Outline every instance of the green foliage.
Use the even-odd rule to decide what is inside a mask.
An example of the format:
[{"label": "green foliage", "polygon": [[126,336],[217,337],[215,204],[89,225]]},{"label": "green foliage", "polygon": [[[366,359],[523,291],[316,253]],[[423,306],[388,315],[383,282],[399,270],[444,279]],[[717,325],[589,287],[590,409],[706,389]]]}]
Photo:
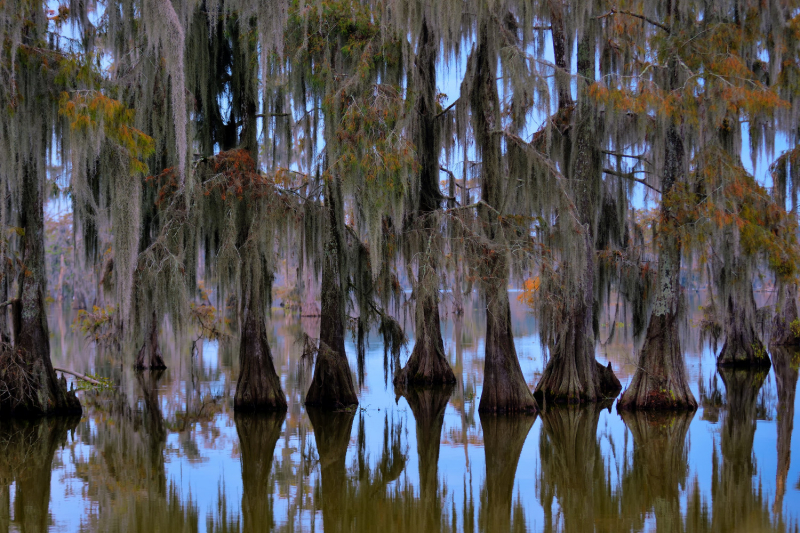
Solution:
[{"label": "green foliage", "polygon": [[790,330],[792,334],[795,338],[800,338],[800,319],[795,319],[789,324]]},{"label": "green foliage", "polygon": [[95,391],[99,392],[112,390],[114,388],[114,384],[110,379],[93,374],[86,374],[86,377],[98,382],[99,384],[90,382],[79,378],[76,382],[76,389],[83,391]]},{"label": "green foliage", "polygon": [[72,325],[73,331],[79,331],[87,337],[96,342],[107,342],[113,340],[116,334],[114,327],[114,315],[117,309],[113,306],[109,306],[102,308],[94,305],[91,311],[83,310],[79,310]]}]

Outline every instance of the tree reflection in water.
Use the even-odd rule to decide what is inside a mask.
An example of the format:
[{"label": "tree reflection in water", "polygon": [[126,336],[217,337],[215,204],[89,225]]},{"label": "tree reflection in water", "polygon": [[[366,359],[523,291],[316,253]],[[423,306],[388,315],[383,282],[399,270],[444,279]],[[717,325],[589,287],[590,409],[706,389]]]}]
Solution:
[{"label": "tree reflection in water", "polygon": [[[22,420],[5,420],[0,423],[0,501],[0,531],[9,531],[34,532],[47,531],[50,524],[49,510],[52,466],[56,450],[67,442],[68,431],[77,427],[79,418],[47,418],[32,421]],[[12,505],[9,486],[14,483],[13,522],[11,518]]]},{"label": "tree reflection in water", "polygon": [[790,465],[791,453],[791,441],[793,426],[796,387],[798,379],[798,368],[800,364],[800,350],[793,348],[772,346],[772,361],[776,381],[778,398],[777,417],[777,443],[778,465],[776,476],[776,493],[773,508],[773,515],[783,517],[783,502]]},{"label": "tree reflection in water", "polygon": [[536,415],[513,415],[501,416],[490,414],[479,414],[483,430],[486,471],[485,484],[481,492],[479,515],[480,530],[485,532],[506,531],[525,531],[524,511],[521,505],[515,505],[512,513],[513,488],[520,455],[527,436],[536,418]]},{"label": "tree reflection in water", "polygon": [[[133,373],[99,351],[90,358],[62,331],[63,366],[110,377],[116,384],[114,392],[82,392],[86,416],[63,452],[53,452],[65,443],[67,431],[54,420],[19,426],[0,420],[0,532],[51,529],[98,531],[293,531],[464,532],[522,530],[552,532],[681,531],[703,533],[730,531],[796,531],[797,473],[790,465],[800,353],[772,349],[776,388],[769,388],[764,373],[724,371],[709,381],[710,366],[697,377],[712,385],[701,414],[606,413],[601,406],[550,406],[540,417],[475,417],[482,383],[481,321],[465,317],[444,329],[458,381],[454,389],[411,389],[398,394],[382,373],[378,339],[375,366],[367,363],[361,408],[338,412],[306,412],[301,401],[310,376],[305,376],[289,320],[275,330],[275,364],[282,369],[290,410],[284,415],[234,416],[231,398],[237,369],[224,344],[195,356],[191,367],[180,367],[179,342],[164,351],[171,367],[167,373]],[[79,500],[88,513],[71,524],[61,510]],[[528,356],[525,372],[535,371],[537,362]],[[761,459],[777,451],[776,460]]]},{"label": "tree reflection in water", "polygon": [[[604,459],[597,437],[597,430],[600,413],[607,406],[593,403],[573,406],[563,405],[551,406],[541,414],[543,424],[539,442],[541,462],[539,496],[545,515],[544,532],[558,531],[561,527],[565,531],[615,531],[616,527],[609,527],[606,517],[610,516],[616,504],[606,473]],[[553,517],[553,504],[554,498],[558,503],[561,515],[560,519]]]},{"label": "tree reflection in water", "polygon": [[410,387],[404,393],[415,419],[416,425],[417,447],[419,462],[419,495],[421,502],[424,525],[424,531],[441,531],[443,526],[442,522],[445,517],[443,513],[443,498],[439,490],[438,473],[438,466],[442,428],[444,421],[445,410],[453,389],[451,385],[425,388]]},{"label": "tree reflection in water", "polygon": [[732,531],[783,531],[772,523],[768,502],[754,476],[757,472],[753,454],[753,446],[756,427],[756,416],[758,396],[767,374],[765,370],[719,368],[719,372],[726,388],[726,411],[720,437],[721,465],[715,449],[713,460],[714,468],[711,491],[712,503],[711,531],[719,532]]},{"label": "tree reflection in water", "polygon": [[174,533],[198,531],[198,513],[191,500],[183,499],[175,486],[167,483],[164,460],[164,450],[167,434],[160,406],[157,387],[162,372],[143,372],[136,375],[141,400],[132,408],[123,394],[117,391],[85,394],[83,403],[89,405],[98,430],[93,432],[88,426],[81,431],[82,438],[96,450],[88,458],[76,460],[76,474],[86,482],[85,495],[92,503],[90,515],[84,519],[86,528],[93,531],[167,531]]},{"label": "tree reflection in water", "polygon": [[275,487],[271,475],[273,459],[276,445],[281,434],[281,429],[286,416],[285,412],[278,413],[250,414],[235,414],[235,422],[239,439],[242,467],[242,483],[243,487],[242,506],[242,523],[245,531],[272,531],[275,525],[275,519],[273,511]]},{"label": "tree reflection in water", "polygon": [[686,439],[689,427],[695,412],[661,413],[640,411],[623,413],[622,417],[633,438],[633,458],[631,463],[626,463],[621,479],[620,496],[620,526],[627,530],[638,531],[644,530],[646,522],[651,516],[655,517],[656,529],[660,531],[679,531],[682,523],[681,506],[681,489],[685,488],[689,471]]}]

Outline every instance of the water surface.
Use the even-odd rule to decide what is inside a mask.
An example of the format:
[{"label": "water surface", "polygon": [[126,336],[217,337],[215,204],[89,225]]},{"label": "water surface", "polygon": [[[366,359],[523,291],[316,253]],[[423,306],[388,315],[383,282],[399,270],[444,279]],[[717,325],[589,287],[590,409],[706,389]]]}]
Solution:
[{"label": "water surface", "polygon": [[[284,416],[234,416],[232,400],[238,369],[236,343],[199,341],[193,355],[191,338],[177,339],[165,324],[161,344],[169,370],[136,374],[131,370],[134,346],[124,353],[92,345],[71,330],[72,312],[53,307],[50,316],[54,365],[110,378],[116,385],[112,391],[79,393],[85,409],[83,419],[0,423],[0,531],[382,531],[762,531],[796,531],[800,512],[800,462],[795,421],[799,355],[785,350],[771,354],[775,363],[769,372],[716,372],[712,347],[701,343],[692,329],[683,338],[692,390],[702,406],[695,414],[619,416],[614,405],[548,409],[538,416],[482,417],[477,412],[482,387],[483,315],[477,302],[460,319],[443,314],[446,352],[459,380],[453,389],[413,390],[398,396],[391,385],[392,354],[386,354],[379,334],[372,333],[361,373],[352,341],[347,346],[359,391],[359,408],[332,413],[308,411],[301,404],[312,370],[301,358],[300,332],[317,335],[318,322],[273,313],[270,343],[290,408]],[[513,329],[523,373],[532,389],[545,364],[533,317],[513,301]],[[619,327],[612,342],[598,346],[598,359],[612,364],[625,387],[634,371],[635,347]],[[603,326],[602,342],[609,337],[608,323]]]}]

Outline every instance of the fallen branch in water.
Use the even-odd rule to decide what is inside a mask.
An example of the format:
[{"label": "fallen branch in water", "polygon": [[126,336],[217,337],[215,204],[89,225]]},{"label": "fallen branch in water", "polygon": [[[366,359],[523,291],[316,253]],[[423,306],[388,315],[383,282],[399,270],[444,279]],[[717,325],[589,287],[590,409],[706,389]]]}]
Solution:
[{"label": "fallen branch in water", "polygon": [[55,368],[55,366],[53,370],[72,375],[82,380],[95,385],[102,386],[106,386],[103,383],[87,376],[76,372],[60,368]]}]

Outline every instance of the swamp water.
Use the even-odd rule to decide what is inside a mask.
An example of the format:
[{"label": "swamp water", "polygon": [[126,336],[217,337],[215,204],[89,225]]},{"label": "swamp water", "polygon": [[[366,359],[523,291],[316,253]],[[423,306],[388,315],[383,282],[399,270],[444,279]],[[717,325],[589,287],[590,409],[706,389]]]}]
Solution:
[{"label": "swamp water", "polygon": [[[132,353],[122,365],[118,354],[95,346],[71,330],[72,312],[55,308],[49,312],[53,365],[106,377],[116,384],[112,391],[79,393],[85,411],[82,420],[54,419],[32,423],[0,421],[0,533],[8,531],[380,531],[714,531],[796,531],[800,517],[800,452],[800,441],[796,390],[800,353],[775,351],[770,372],[716,371],[713,349],[688,333],[683,342],[692,389],[701,406],[695,414],[618,416],[615,406],[552,407],[537,416],[481,417],[477,411],[481,393],[484,316],[476,304],[459,321],[448,315],[443,329],[446,351],[459,381],[454,388],[396,394],[391,384],[392,354],[385,354],[380,335],[372,333],[361,373],[352,341],[347,347],[360,391],[357,409],[332,413],[308,412],[301,403],[313,370],[301,360],[302,346],[294,340],[303,329],[315,336],[319,322],[273,313],[270,343],[290,408],[284,416],[234,416],[232,402],[238,367],[236,347],[222,342],[200,342],[191,356],[191,339],[176,341],[168,330],[161,333],[162,350],[169,370],[134,374]],[[512,297],[513,330],[524,375],[532,389],[545,365],[533,318]],[[633,373],[635,348],[618,329],[615,341],[598,347],[598,360],[612,365],[625,388]]]}]

